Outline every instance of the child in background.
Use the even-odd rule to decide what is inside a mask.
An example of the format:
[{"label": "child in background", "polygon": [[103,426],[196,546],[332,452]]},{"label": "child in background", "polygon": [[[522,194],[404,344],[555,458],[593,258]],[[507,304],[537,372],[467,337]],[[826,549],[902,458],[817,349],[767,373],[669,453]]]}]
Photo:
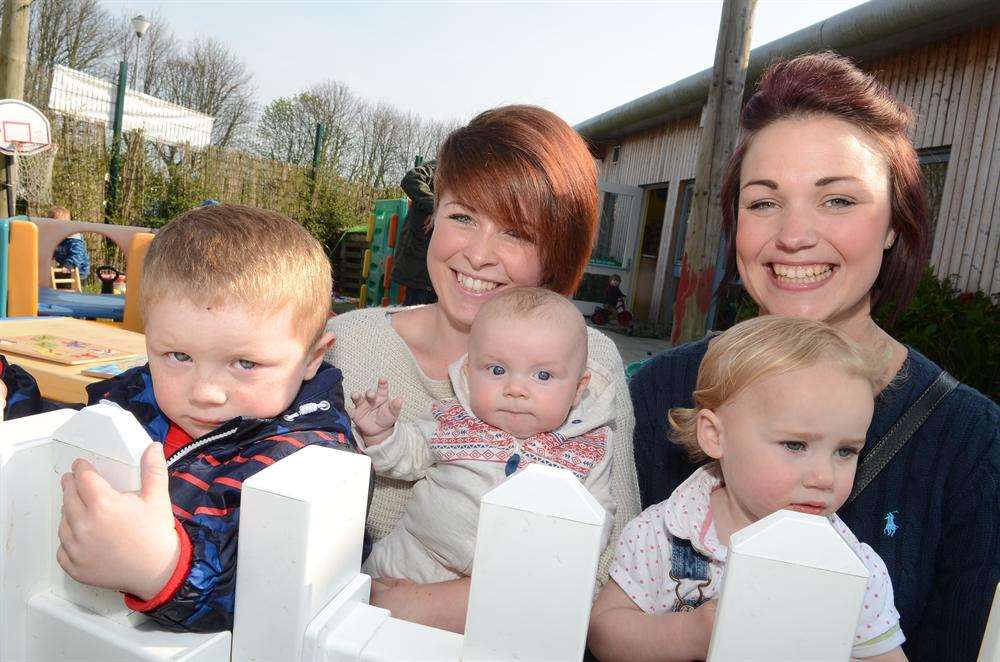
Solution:
[{"label": "child in background", "polygon": [[[662,502],[647,509],[627,526],[619,540],[608,584],[602,589],[592,611],[588,646],[600,660],[689,660],[706,658],[714,622],[715,606],[731,534],[782,508],[826,517],[869,569],[870,577],[851,656],[859,659],[905,660],[892,587],[883,562],[868,545],[861,543],[835,514],[852,491],[859,450],[863,447],[873,411],[874,390],[884,367],[832,326],[804,319],[763,316],[738,324],[711,341],[699,371],[693,409],[672,409],[669,414],[675,442],[684,445],[693,459],[712,458]],[[696,570],[674,575],[676,567]]]},{"label": "child in background", "polygon": [[323,353],[333,338],[325,330],[331,281],[329,262],[318,242],[300,225],[280,214],[244,206],[216,205],[192,209],[172,221],[157,234],[146,256],[140,302],[149,364],[87,387],[90,403],[108,399],[133,413],[154,441],[142,456],[142,491],[122,494],[110,487],[87,462],[79,459],[62,479],[64,503],[57,560],[70,576],[86,584],[123,591],[126,604],[172,630],[217,631],[232,628],[237,558],[237,536],[242,481],[302,447],[313,444],[353,452],[349,421],[343,410],[341,371],[323,362]]},{"label": "child in background", "polygon": [[[63,239],[56,247],[53,254],[53,259],[61,270],[66,273],[70,273],[74,267],[78,269],[80,280],[85,280],[90,272],[90,259],[82,233],[74,233]],[[71,213],[67,208],[60,206],[53,206],[49,213],[50,218],[57,220],[67,221],[71,220]]]},{"label": "child in background", "polygon": [[[587,362],[587,335],[583,317],[568,299],[548,290],[537,288],[511,288],[496,295],[481,307],[471,328],[468,353],[448,370],[458,399],[434,403],[430,419],[411,424],[396,423],[403,399],[390,399],[386,380],[379,380],[377,390],[351,394],[355,407],[351,413],[363,451],[371,457],[377,474],[417,482],[402,519],[390,534],[376,543],[362,570],[377,578],[400,578],[425,584],[472,575],[480,497],[526,465],[534,462],[571,470],[613,517],[615,505],[610,486],[611,451],[609,422],[614,394],[609,377]],[[465,618],[466,601],[458,600],[440,607],[456,611],[459,622]],[[373,588],[373,603],[378,604],[378,583]]]},{"label": "child in background", "polygon": [[603,298],[604,307],[613,315],[625,310],[625,301],[626,297],[624,293],[620,288],[621,278],[618,274],[609,276],[609,285],[605,290]]}]

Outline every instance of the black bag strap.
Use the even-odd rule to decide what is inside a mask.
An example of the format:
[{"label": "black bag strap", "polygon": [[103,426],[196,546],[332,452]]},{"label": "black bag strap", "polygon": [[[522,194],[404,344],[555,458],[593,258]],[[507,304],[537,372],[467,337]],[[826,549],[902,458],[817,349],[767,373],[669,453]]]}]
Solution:
[{"label": "black bag strap", "polygon": [[844,505],[851,503],[872,481],[884,468],[920,427],[944,399],[948,395],[958,386],[959,382],[947,372],[942,370],[935,379],[875,445],[858,468],[853,490]]}]

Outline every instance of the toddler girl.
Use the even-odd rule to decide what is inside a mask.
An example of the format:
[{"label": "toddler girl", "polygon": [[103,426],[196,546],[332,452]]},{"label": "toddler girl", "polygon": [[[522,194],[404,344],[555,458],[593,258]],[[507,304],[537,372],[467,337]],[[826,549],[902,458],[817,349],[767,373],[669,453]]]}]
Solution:
[{"label": "toddler girl", "polygon": [[855,635],[852,657],[905,661],[900,645],[904,642],[885,565],[869,546],[860,542],[835,514],[851,493],[858,459],[873,413],[873,393],[883,366],[830,326],[805,319],[765,316],[740,323],[711,341],[699,371],[693,409],[673,409],[668,413],[676,442],[685,446],[693,459],[713,459],[677,488],[668,499],[645,510],[621,533],[611,570],[611,579],[601,592],[591,614],[590,649],[602,660],[656,661],[706,659],[730,534],[782,508],[827,517],[871,572],[861,616]]}]

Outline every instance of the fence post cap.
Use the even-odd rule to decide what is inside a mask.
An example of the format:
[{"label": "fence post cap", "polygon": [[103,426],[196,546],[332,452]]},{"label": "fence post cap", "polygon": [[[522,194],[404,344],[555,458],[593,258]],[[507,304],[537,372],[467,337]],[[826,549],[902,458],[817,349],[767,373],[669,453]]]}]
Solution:
[{"label": "fence post cap", "polygon": [[780,510],[732,534],[730,549],[731,554],[772,560],[866,578],[869,574],[866,566],[843,538],[835,529],[827,517],[786,510]]},{"label": "fence post cap", "polygon": [[481,500],[482,506],[493,505],[540,514],[560,519],[602,526],[606,517],[606,511],[574,475],[569,470],[536,464],[531,464],[508,480],[484,495]]},{"label": "fence post cap", "polygon": [[86,407],[74,415],[56,430],[51,437],[55,440],[128,465],[138,466],[143,452],[152,441],[147,433],[131,413],[114,404],[102,403]]}]

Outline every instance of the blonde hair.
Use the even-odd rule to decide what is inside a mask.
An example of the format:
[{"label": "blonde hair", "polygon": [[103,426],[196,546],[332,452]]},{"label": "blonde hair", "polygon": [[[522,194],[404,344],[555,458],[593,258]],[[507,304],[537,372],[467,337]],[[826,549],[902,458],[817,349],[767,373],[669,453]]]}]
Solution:
[{"label": "blonde hair", "polygon": [[55,205],[50,208],[49,213],[49,217],[54,219],[58,216],[65,216],[65,220],[71,220],[71,213],[68,208],[59,205]]},{"label": "blonde hair", "polygon": [[323,333],[328,316],[332,280],[330,263],[318,241],[296,222],[278,213],[244,205],[212,205],[189,210],[173,219],[157,233],[145,258],[140,298],[141,309],[144,317],[152,305],[168,297],[184,297],[198,304],[221,305],[234,302],[263,316],[291,305],[296,330],[312,345]]},{"label": "blonde hair", "polygon": [[824,323],[801,318],[770,315],[759,317],[739,323],[712,340],[699,368],[693,408],[671,408],[667,415],[672,430],[670,440],[683,446],[693,461],[704,460],[706,456],[699,446],[696,432],[697,414],[701,409],[715,410],[752,384],[764,378],[805,368],[821,363],[867,381],[875,388],[883,373],[888,357],[865,350],[850,339],[845,333]]},{"label": "blonde hair", "polygon": [[473,329],[489,321],[496,320],[525,319],[529,318],[543,320],[565,327],[572,325],[578,328],[578,342],[583,351],[584,363],[586,363],[588,347],[586,325],[582,315],[573,303],[566,297],[554,291],[539,287],[515,287],[503,290],[492,297],[481,306],[473,322]]}]

